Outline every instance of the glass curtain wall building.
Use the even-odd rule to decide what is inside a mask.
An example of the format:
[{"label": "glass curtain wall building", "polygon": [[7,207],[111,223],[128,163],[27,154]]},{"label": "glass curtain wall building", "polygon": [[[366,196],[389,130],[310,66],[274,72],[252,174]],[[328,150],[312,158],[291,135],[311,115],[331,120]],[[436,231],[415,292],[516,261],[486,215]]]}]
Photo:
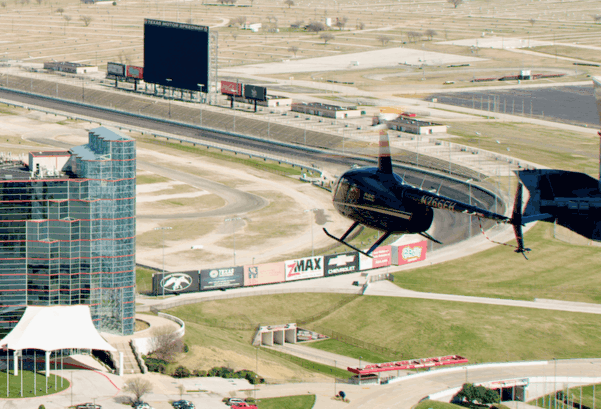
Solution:
[{"label": "glass curtain wall building", "polygon": [[135,299],[135,213],[136,161],[135,140],[102,126],[90,131],[88,144],[72,148],[69,152],[30,152],[28,163],[0,157],[0,336],[4,336],[15,326],[28,305],[44,306],[85,304],[90,306],[93,321],[99,331],[128,335],[134,332]]}]

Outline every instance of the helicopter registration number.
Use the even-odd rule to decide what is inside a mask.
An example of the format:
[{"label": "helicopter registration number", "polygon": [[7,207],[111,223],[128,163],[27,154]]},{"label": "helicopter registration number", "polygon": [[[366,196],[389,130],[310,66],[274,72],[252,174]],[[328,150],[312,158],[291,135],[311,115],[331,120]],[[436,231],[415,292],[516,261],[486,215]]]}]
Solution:
[{"label": "helicopter registration number", "polygon": [[432,207],[454,211],[456,203],[450,201],[444,200],[439,199],[431,196],[423,195],[419,203]]}]

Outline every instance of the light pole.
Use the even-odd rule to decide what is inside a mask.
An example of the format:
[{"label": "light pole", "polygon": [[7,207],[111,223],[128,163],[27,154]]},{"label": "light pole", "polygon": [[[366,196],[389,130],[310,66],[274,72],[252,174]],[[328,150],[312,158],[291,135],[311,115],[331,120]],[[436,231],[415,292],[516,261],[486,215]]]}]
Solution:
[{"label": "light pole", "polygon": [[236,260],[235,241],[235,222],[239,220],[243,220],[239,217],[236,217],[232,218],[227,218],[223,221],[226,222],[234,222],[232,223],[233,243],[233,256],[234,266],[236,266]]},{"label": "light pole", "polygon": [[553,358],[554,362],[554,389],[553,387],[554,393],[554,403],[555,409],[557,409],[557,387],[556,389],[557,383],[556,385],[557,379],[557,359],[555,358]]},{"label": "light pole", "polygon": [[[199,104],[202,104],[202,89],[204,86],[204,84],[197,84],[199,88]],[[200,126],[202,126],[202,110],[203,109],[199,108],[199,118]]]},{"label": "light pole", "polygon": [[[469,205],[471,206],[472,204],[471,183],[474,180],[470,178],[466,182],[469,186]],[[469,234],[468,238],[471,238],[472,236],[472,215],[470,211],[469,218]]]},{"label": "light pole", "polygon": [[[169,118],[171,118],[171,99],[170,97],[168,101],[169,103]],[[166,78],[166,80],[169,84],[172,80],[171,78]],[[171,98],[171,95],[170,96]]]},{"label": "light pole", "polygon": [[[334,381],[335,379],[334,386],[335,386],[334,389],[334,396],[338,395],[337,394],[337,384],[336,373],[334,373]],[[335,369],[337,369],[337,362],[338,361],[334,360],[335,365]]]},{"label": "light pole", "polygon": [[[314,256],[314,244],[313,227],[313,223],[311,223],[311,218],[310,221],[311,237],[312,251],[311,255]],[[312,209],[304,210],[304,213],[311,212],[315,213],[316,212],[323,209],[314,208]]]},{"label": "light pole", "polygon": [[[163,256],[163,260],[162,277],[161,282],[164,278],[165,272],[165,248],[164,231],[166,230],[170,230],[173,228],[171,227],[157,227],[153,229],[156,230],[161,230],[162,232],[162,238]],[[164,287],[161,283],[162,291],[162,295],[164,298]]]}]

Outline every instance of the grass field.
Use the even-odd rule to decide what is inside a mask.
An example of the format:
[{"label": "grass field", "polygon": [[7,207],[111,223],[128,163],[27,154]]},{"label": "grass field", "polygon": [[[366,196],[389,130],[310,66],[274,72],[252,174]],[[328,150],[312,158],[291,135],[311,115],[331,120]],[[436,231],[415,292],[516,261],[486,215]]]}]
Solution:
[{"label": "grass field", "polygon": [[302,395],[282,397],[272,398],[267,398],[261,399],[258,403],[257,407],[260,409],[311,409],[315,402],[315,395],[311,395]]},{"label": "grass field", "polygon": [[[35,376],[35,385],[37,389],[37,394],[34,388],[34,373],[26,370],[20,371],[19,376],[9,375],[9,391],[8,398],[15,399],[21,398],[21,372],[23,379],[23,394],[22,398],[30,398],[36,396],[50,395],[68,389],[70,384],[66,378],[56,377],[56,391],[55,388],[55,378],[52,374],[48,379],[48,393],[46,393],[46,378],[41,370]],[[7,375],[5,371],[0,374],[0,398],[7,398]]]},{"label": "grass field", "polygon": [[[581,388],[579,387],[569,388],[566,392],[565,388],[562,392],[569,397],[569,401],[573,403],[573,408],[580,407],[580,403],[589,408],[599,408],[601,404],[601,388],[597,391],[597,387],[601,386],[601,384],[594,385],[582,386],[582,401],[581,398]],[[556,402],[553,394],[551,394],[527,402],[528,404],[544,408],[563,408],[570,407],[559,399]]]},{"label": "grass field", "polygon": [[379,363],[392,361],[398,358],[392,355],[386,355],[350,345],[333,339],[328,339],[320,341],[304,343],[303,345],[309,347],[346,356],[358,359],[362,359],[368,362]]},{"label": "grass field", "polygon": [[[338,294],[299,294],[247,297],[242,302],[238,299],[195,304],[173,309],[167,312],[183,319],[187,324],[186,342],[190,345],[211,346],[234,351],[253,360],[256,350],[249,344],[255,332],[251,330],[224,330],[214,327],[224,319],[224,324],[232,325],[237,322],[251,327],[259,323],[268,324],[295,322],[293,318],[304,319],[316,311],[324,311],[328,314],[311,324],[302,326],[311,329],[328,328],[364,341],[399,351],[401,355],[393,359],[404,359],[457,354],[467,357],[471,363],[586,357],[595,357],[601,355],[601,346],[596,341],[601,335],[601,317],[594,315],[490,305],[440,301],[368,296],[359,297],[336,308],[332,298],[340,299]],[[358,354],[366,358],[370,354],[351,347],[339,351],[354,357]],[[377,361],[388,361],[391,357],[384,356],[371,358]],[[260,357],[270,355],[261,350]]]},{"label": "grass field", "polygon": [[[509,154],[513,157],[529,161],[552,168],[586,173],[593,176],[598,177],[599,143],[598,138],[592,133],[582,133],[530,124],[514,123],[482,122],[452,122],[447,132],[460,138],[453,138],[453,142],[467,145],[502,154]],[[509,146],[511,152],[506,152]],[[480,137],[476,132],[481,133]]]},{"label": "grass field", "polygon": [[598,289],[601,285],[601,277],[598,273],[598,266],[601,261],[601,253],[597,247],[571,245],[553,238],[553,225],[541,222],[525,234],[525,245],[532,249],[528,261],[510,251],[507,247],[499,246],[475,255],[436,265],[395,273],[395,284],[401,287],[417,291],[530,300],[541,298],[601,303],[601,296]]}]

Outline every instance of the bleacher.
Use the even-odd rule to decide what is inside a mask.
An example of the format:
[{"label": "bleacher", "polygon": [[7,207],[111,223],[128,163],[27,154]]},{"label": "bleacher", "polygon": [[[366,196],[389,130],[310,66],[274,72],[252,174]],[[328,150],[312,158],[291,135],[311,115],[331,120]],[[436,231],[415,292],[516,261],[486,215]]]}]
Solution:
[{"label": "bleacher", "polygon": [[[202,118],[202,126],[293,144],[303,145],[323,149],[342,150],[343,137],[335,133],[322,132],[315,129],[328,130],[318,123],[300,120],[293,124],[282,124],[273,117],[240,111],[231,111],[227,109],[204,105],[200,107],[195,103],[170,100],[161,94],[154,98],[145,98],[134,93],[115,90],[110,86],[96,83],[92,86],[82,80],[81,84],[68,83],[60,77],[55,82],[33,77],[11,75],[0,78],[0,86],[5,87],[8,80],[8,88],[21,90],[47,96],[104,107],[157,118],[170,120],[198,126]],[[448,174],[450,168],[450,173],[460,178],[480,180],[482,176],[479,172],[452,162],[450,166],[448,161],[421,154],[417,157],[416,153],[407,150],[392,148],[392,154],[395,161]],[[378,144],[345,138],[345,153],[362,152]],[[349,148],[351,140],[354,148]]]}]

